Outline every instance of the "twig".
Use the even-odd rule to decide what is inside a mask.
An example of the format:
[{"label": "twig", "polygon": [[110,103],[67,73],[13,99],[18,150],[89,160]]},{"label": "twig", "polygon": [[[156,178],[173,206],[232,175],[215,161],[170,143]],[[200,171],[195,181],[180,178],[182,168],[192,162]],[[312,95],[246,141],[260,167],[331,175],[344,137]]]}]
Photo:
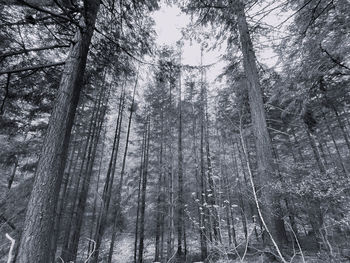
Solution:
[{"label": "twig", "polygon": [[8,233],[4,234],[6,235],[6,239],[7,238],[10,240],[11,244],[10,250],[9,250],[7,263],[11,263],[13,259],[13,251],[15,244],[15,239],[13,239]]},{"label": "twig", "polygon": [[344,69],[350,70],[350,68],[345,65],[332,56],[325,48],[323,48],[321,43],[320,42],[320,47],[321,51],[325,53],[333,62],[341,67],[346,68]]},{"label": "twig", "polygon": [[86,263],[90,260],[90,259],[94,253],[96,249],[96,242],[93,240],[89,238],[86,238],[90,241],[93,242],[93,247],[92,251],[89,255],[88,258],[83,262]]},{"label": "twig", "polygon": [[288,226],[289,226],[293,234],[297,244],[299,250],[302,258],[302,262],[305,263],[306,263],[305,260],[304,255],[301,248],[299,241],[296,235],[296,234],[293,229],[289,223],[285,221],[285,222],[287,225]]},{"label": "twig", "polygon": [[167,263],[171,262],[171,261],[174,257],[176,255],[177,251],[176,250],[172,256],[171,256],[167,262]]}]

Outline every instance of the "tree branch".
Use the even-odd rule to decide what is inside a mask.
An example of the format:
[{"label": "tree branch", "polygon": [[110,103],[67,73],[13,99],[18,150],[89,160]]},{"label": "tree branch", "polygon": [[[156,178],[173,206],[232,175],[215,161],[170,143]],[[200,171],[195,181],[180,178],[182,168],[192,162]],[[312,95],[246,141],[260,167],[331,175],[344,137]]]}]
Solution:
[{"label": "tree branch", "polygon": [[327,50],[323,48],[321,43],[320,42],[320,47],[321,51],[325,53],[333,62],[341,67],[346,68],[344,69],[350,70],[350,68],[349,67],[345,65],[337,59],[332,56]]},{"label": "tree branch", "polygon": [[56,62],[58,63],[53,63],[49,64],[41,65],[34,66],[21,68],[17,69],[11,69],[3,71],[0,71],[0,75],[12,73],[16,73],[31,70],[36,70],[50,67],[59,66],[65,64],[65,62]]},{"label": "tree branch", "polygon": [[65,48],[70,46],[68,45],[62,45],[56,44],[56,45],[40,47],[28,49],[19,50],[11,52],[7,52],[7,53],[0,54],[0,59],[7,58],[5,57],[13,56],[25,53],[39,51],[52,49],[61,48]]}]

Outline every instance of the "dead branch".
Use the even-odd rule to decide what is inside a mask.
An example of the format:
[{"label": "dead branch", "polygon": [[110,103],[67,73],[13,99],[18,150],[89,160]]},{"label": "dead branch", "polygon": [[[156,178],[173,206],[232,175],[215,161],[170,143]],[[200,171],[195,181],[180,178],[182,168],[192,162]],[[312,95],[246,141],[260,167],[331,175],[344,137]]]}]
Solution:
[{"label": "dead branch", "polygon": [[66,63],[64,62],[58,62],[56,63],[47,64],[28,67],[13,69],[6,70],[4,71],[0,71],[0,75],[12,73],[17,73],[25,71],[33,70],[37,70],[45,68],[57,66],[63,65]]},{"label": "dead branch", "polygon": [[14,239],[7,233],[5,234],[7,239],[9,239],[11,243],[10,250],[9,250],[7,263],[11,263],[13,259],[14,255],[13,256],[13,251],[15,244],[15,239]]}]

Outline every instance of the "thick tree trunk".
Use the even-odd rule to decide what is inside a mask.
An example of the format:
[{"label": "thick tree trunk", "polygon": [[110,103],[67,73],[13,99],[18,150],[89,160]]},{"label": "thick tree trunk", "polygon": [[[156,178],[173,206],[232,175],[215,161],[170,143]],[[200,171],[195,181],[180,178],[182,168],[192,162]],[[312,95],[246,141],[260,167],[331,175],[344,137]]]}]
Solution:
[{"label": "thick tree trunk", "polygon": [[277,208],[273,205],[277,202],[276,198],[264,185],[269,182],[273,183],[274,180],[273,161],[270,137],[268,133],[262,91],[259,81],[258,71],[256,64],[256,59],[248,27],[244,10],[244,6],[242,2],[240,2],[237,7],[238,27],[243,55],[243,60],[244,68],[247,80],[247,85],[249,97],[249,103],[254,132],[256,148],[256,154],[258,170],[257,185],[260,192],[261,189],[261,194],[260,201],[263,205],[263,213],[266,224],[270,230],[272,236],[276,239],[279,244],[285,243],[284,236],[280,230],[284,228],[283,221],[280,217],[275,215],[280,211],[275,211]]},{"label": "thick tree trunk", "polygon": [[67,153],[67,149],[76,109],[78,102],[90,44],[100,3],[99,1],[88,0],[84,2],[85,4],[85,15],[81,22],[82,29],[79,29],[77,33],[66,62],[54,108],[51,115],[46,136],[37,168],[35,176],[35,180],[32,193],[28,204],[25,222],[20,244],[17,262],[22,263],[30,262],[45,263],[50,256],[50,247],[54,224],[55,214]]}]

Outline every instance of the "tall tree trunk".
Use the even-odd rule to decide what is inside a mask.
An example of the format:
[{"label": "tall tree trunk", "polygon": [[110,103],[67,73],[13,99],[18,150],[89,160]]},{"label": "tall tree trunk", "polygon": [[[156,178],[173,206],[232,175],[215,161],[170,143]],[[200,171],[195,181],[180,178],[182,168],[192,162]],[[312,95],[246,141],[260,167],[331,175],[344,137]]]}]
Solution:
[{"label": "tall tree trunk", "polygon": [[[96,249],[96,243],[93,243],[92,241],[94,237],[94,230],[95,230],[97,226],[97,221],[95,226],[95,221],[99,219],[96,217],[98,205],[97,201],[99,200],[99,195],[98,190],[99,192],[99,187],[103,162],[104,152],[105,148],[104,145],[102,145],[102,150],[99,162],[98,169],[97,180],[94,192],[94,196],[93,209],[91,223],[90,228],[89,239],[88,243],[87,256],[89,257],[93,249]],[[102,141],[102,144],[104,144],[104,143],[106,136],[107,129],[105,128]]]},{"label": "tall tree trunk", "polygon": [[178,149],[178,194],[177,217],[178,215],[177,222],[177,254],[180,259],[183,253],[182,248],[183,233],[184,223],[184,203],[183,190],[184,186],[183,175],[183,161],[182,138],[182,101],[181,96],[182,98],[181,87],[181,75],[180,73],[179,80],[180,78],[179,85],[179,90],[178,113]]},{"label": "tall tree trunk", "polygon": [[95,236],[94,241],[95,239],[95,252],[91,261],[97,263],[98,261],[100,245],[103,237],[107,221],[107,219],[114,181],[115,173],[115,168],[119,151],[120,137],[122,125],[124,107],[125,103],[125,99],[124,86],[121,94],[119,104],[117,122],[114,135],[113,145],[105,182],[102,197],[102,205],[97,222]]},{"label": "tall tree trunk", "polygon": [[52,238],[51,253],[51,257],[50,262],[54,262],[57,245],[58,240],[60,231],[60,224],[62,217],[65,200],[68,186],[69,183],[72,183],[71,176],[72,178],[71,174],[73,167],[74,160],[77,161],[81,146],[79,149],[77,154],[77,158],[75,158],[75,153],[78,146],[78,139],[79,135],[77,130],[76,134],[72,140],[73,141],[75,140],[72,147],[70,156],[69,161],[68,167],[66,170],[61,189],[56,213],[54,229],[54,233],[55,233]]},{"label": "tall tree trunk", "polygon": [[[69,244],[67,261],[75,261],[77,256],[81,230],[85,211],[90,184],[91,179],[93,172],[93,166],[95,162],[97,147],[100,137],[105,116],[107,106],[102,104],[98,107],[99,109],[96,121],[94,125],[93,134],[93,138],[92,142],[89,147],[88,152],[88,159],[87,163],[86,172],[83,179],[82,186],[78,199],[76,216],[73,221],[72,226],[73,233]],[[105,91],[103,98],[104,101],[109,94],[110,93]]]},{"label": "tall tree trunk", "polygon": [[124,179],[126,163],[128,150],[129,142],[131,127],[133,113],[135,109],[134,106],[135,97],[137,84],[138,82],[138,75],[134,87],[132,101],[130,107],[130,113],[128,123],[126,139],[124,154],[122,164],[121,175],[116,195],[116,199],[115,203],[113,207],[113,223],[112,234],[108,258],[107,262],[110,263],[112,262],[112,258],[114,249],[114,245],[116,237],[118,220],[120,216],[121,212],[121,204],[122,188],[124,184]]},{"label": "tall tree trunk", "polygon": [[[66,228],[63,235],[63,241],[62,246],[61,257],[64,261],[67,257],[68,250],[69,244],[71,231],[73,219],[74,219],[77,202],[77,198],[79,194],[79,190],[81,183],[82,176],[86,171],[85,167],[89,164],[86,164],[87,160],[88,150],[89,146],[92,142],[92,133],[94,122],[96,118],[98,110],[98,104],[102,95],[102,90],[100,90],[98,94],[98,99],[95,100],[92,112],[92,115],[89,122],[88,130],[86,138],[86,142],[84,147],[82,143],[81,148],[83,148],[83,155],[81,160],[79,173],[76,176],[76,171],[78,164],[78,158],[75,165],[73,170],[72,187],[71,191],[68,191],[64,206],[67,207],[65,213],[67,215],[68,221],[66,225]],[[69,206],[69,201],[72,200],[72,204],[73,205]],[[80,153],[77,157],[79,158]]]},{"label": "tall tree trunk", "polygon": [[[239,142],[237,142],[237,148],[238,154],[237,158],[239,159],[242,169],[243,177],[246,188],[247,189],[249,189],[250,185],[249,185],[247,177],[247,173],[249,173],[247,165],[244,165],[244,157],[242,144],[239,140]],[[256,238],[257,242],[259,240],[259,236],[255,222],[256,222],[255,218],[257,215],[257,210],[256,208],[251,201],[248,201],[248,203],[250,211],[250,216],[254,225],[254,231]],[[249,158],[249,154],[247,157],[247,164],[250,165],[251,165],[251,161]],[[231,142],[233,143],[233,148],[235,148],[235,142]],[[236,154],[234,154],[234,159],[236,159]],[[261,223],[260,220],[259,223]]]},{"label": "tall tree trunk", "polygon": [[347,176],[348,174],[348,172],[342,158],[338,145],[337,145],[335,137],[332,129],[331,128],[330,124],[327,118],[326,117],[325,113],[322,111],[324,121],[325,121],[326,126],[327,130],[330,135],[336,151],[337,155],[339,159],[339,164],[340,162],[344,175]]},{"label": "tall tree trunk", "polygon": [[259,81],[258,71],[256,64],[256,59],[246,20],[243,3],[239,2],[236,10],[237,14],[239,35],[240,35],[240,41],[243,54],[243,61],[245,73],[247,80],[247,84],[249,99],[250,110],[255,138],[257,163],[258,169],[257,185],[260,193],[261,190],[260,202],[264,205],[262,207],[264,218],[273,238],[277,239],[278,244],[285,244],[284,235],[280,230],[284,228],[283,221],[276,213],[278,208],[273,205],[278,201],[271,191],[267,190],[269,188],[264,187],[265,183],[273,183],[274,180],[273,161],[270,137],[268,133],[262,91]]},{"label": "tall tree trunk", "polygon": [[75,113],[78,102],[90,44],[94,29],[96,17],[99,9],[100,1],[87,0],[84,7],[85,11],[80,24],[82,28],[77,32],[69,53],[65,66],[54,108],[51,115],[45,139],[35,175],[35,180],[32,193],[28,205],[24,225],[24,229],[21,238],[17,262],[22,263],[30,262],[45,263],[50,256],[51,235],[53,231],[57,202],[67,155],[67,148],[73,123]]},{"label": "tall tree trunk", "polygon": [[146,144],[146,130],[144,130],[142,140],[141,148],[140,167],[139,180],[138,187],[137,206],[136,218],[135,229],[134,251],[134,263],[137,263],[138,240],[139,232],[139,221],[140,207],[140,203],[142,179],[144,163],[144,159]]},{"label": "tall tree trunk", "polygon": [[138,259],[138,263],[140,263],[144,262],[143,260],[144,240],[145,222],[145,218],[146,196],[146,192],[148,172],[149,149],[150,139],[150,117],[148,116],[146,124],[146,133],[147,137],[146,142],[145,149],[144,164],[142,185],[141,192],[141,201],[140,222],[140,237],[139,244]]},{"label": "tall tree trunk", "polygon": [[161,249],[161,230],[163,222],[162,218],[164,213],[163,208],[164,204],[163,199],[163,166],[163,145],[164,135],[163,137],[164,131],[164,117],[163,108],[161,108],[161,130],[160,141],[159,162],[159,172],[158,185],[157,206],[156,224],[155,243],[155,262],[159,262],[160,258],[161,258],[160,253],[162,253]]}]

